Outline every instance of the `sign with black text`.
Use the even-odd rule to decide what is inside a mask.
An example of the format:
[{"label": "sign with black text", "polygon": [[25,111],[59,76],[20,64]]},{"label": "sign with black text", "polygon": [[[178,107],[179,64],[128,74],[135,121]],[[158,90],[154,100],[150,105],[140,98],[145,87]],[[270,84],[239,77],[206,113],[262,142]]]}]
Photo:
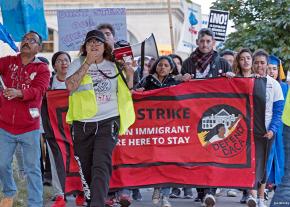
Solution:
[{"label": "sign with black text", "polygon": [[229,12],[227,11],[214,10],[210,10],[210,12],[208,24],[208,28],[210,28],[213,32],[215,35],[215,40],[218,41],[224,42],[226,37],[227,26],[229,17]]}]

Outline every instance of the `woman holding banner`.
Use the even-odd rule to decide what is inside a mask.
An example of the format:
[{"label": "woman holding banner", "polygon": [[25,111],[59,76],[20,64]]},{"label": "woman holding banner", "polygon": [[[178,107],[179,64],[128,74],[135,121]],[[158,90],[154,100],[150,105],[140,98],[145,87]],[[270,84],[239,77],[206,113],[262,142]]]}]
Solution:
[{"label": "woman holding banner", "polygon": [[[171,57],[167,56],[160,56],[153,65],[150,71],[150,74],[146,77],[141,85],[141,88],[137,89],[139,91],[147,90],[151,90],[161,88],[177,85],[179,82],[174,79],[173,75],[177,75],[178,73],[176,66]],[[163,187],[161,188],[154,188],[154,191],[152,196],[153,204],[157,205],[161,199],[161,207],[171,207],[171,203],[169,201],[170,187]]]},{"label": "woman holding banner", "polygon": [[80,57],[71,63],[66,81],[67,88],[70,92],[69,103],[69,107],[66,119],[68,123],[72,123],[72,132],[74,143],[75,157],[80,167],[80,173],[82,180],[84,192],[88,205],[92,207],[104,207],[105,199],[108,193],[109,187],[109,182],[112,172],[112,152],[117,142],[118,134],[124,134],[128,127],[134,123],[135,117],[133,105],[130,90],[133,86],[133,77],[134,71],[128,64],[124,65],[124,71],[117,70],[112,54],[112,48],[106,43],[104,34],[99,30],[92,30],[87,33],[84,43],[81,47],[80,53]]},{"label": "woman holding banner", "polygon": [[236,73],[236,77],[253,77],[253,72],[252,65],[253,63],[252,54],[249,48],[242,48],[237,54],[235,58],[234,65],[233,64],[235,75]]}]

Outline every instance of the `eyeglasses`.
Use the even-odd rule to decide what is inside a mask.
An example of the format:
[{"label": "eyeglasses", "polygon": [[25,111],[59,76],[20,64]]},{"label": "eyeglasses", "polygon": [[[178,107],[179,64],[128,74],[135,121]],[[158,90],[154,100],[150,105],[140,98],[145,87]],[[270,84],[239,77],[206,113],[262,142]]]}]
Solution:
[{"label": "eyeglasses", "polygon": [[25,37],[22,39],[22,42],[28,42],[29,44],[33,44],[38,43],[39,45],[38,41],[33,38],[29,38]]},{"label": "eyeglasses", "polygon": [[94,44],[98,46],[102,45],[104,43],[100,41],[95,39],[92,39],[90,40],[86,43],[91,45]]},{"label": "eyeglasses", "polygon": [[70,62],[70,61],[66,59],[62,60],[61,59],[57,59],[55,63],[58,64],[69,64]]}]

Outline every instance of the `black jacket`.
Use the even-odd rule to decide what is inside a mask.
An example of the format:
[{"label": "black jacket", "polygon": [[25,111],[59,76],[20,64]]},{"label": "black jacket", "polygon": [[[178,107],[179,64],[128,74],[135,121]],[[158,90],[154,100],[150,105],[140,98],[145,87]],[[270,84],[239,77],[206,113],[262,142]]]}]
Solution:
[{"label": "black jacket", "polygon": [[[206,78],[211,78],[218,77],[222,76],[222,74],[227,72],[232,71],[232,70],[230,66],[226,60],[220,57],[216,51],[214,51],[213,58],[213,59],[210,64],[210,70]],[[189,57],[183,62],[181,71],[182,75],[186,74],[187,73],[195,75],[193,77],[194,79],[196,76],[197,63],[193,62],[192,53]]]},{"label": "black jacket", "polygon": [[176,81],[172,75],[168,75],[161,83],[154,75],[150,74],[146,78],[145,77],[141,83],[141,87],[143,87],[147,92],[147,90],[151,90],[166,87],[176,85],[180,83],[179,81]]}]

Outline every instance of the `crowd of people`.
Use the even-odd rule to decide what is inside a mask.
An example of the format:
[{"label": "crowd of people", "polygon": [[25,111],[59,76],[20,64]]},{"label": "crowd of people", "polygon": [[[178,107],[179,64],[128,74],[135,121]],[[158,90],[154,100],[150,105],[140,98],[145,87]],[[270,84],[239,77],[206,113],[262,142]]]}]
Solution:
[{"label": "crowd of people", "polygon": [[[77,193],[75,203],[79,206],[84,205],[94,207],[112,207],[117,203],[123,207],[129,207],[133,199],[141,202],[142,196],[139,189],[122,189],[112,192],[109,188],[109,183],[112,172],[112,154],[118,140],[118,135],[124,134],[135,121],[134,109],[131,94],[135,91],[145,91],[177,85],[193,79],[205,79],[223,77],[265,78],[267,82],[266,89],[265,124],[267,133],[255,138],[256,156],[256,177],[253,189],[244,189],[241,201],[251,207],[265,207],[266,184],[274,185],[276,190],[270,206],[282,206],[279,202],[287,202],[289,206],[290,178],[289,160],[290,144],[290,97],[287,83],[281,79],[280,59],[260,49],[253,52],[247,48],[243,48],[238,51],[225,50],[219,54],[215,49],[215,41],[213,32],[208,29],[200,29],[196,42],[197,48],[183,61],[181,57],[175,54],[157,57],[145,57],[141,65],[141,60],[128,62],[115,60],[112,52],[114,48],[122,47],[125,43],[115,42],[115,30],[110,24],[102,24],[87,33],[81,48],[79,57],[73,61],[67,52],[59,51],[54,54],[51,61],[54,71],[51,77],[47,64],[37,54],[41,49],[42,41],[41,37],[37,32],[31,31],[24,35],[20,47],[20,53],[15,56],[7,56],[0,59],[0,74],[5,85],[0,94],[0,183],[4,197],[0,203],[0,207],[12,207],[17,188],[13,178],[12,165],[13,155],[16,150],[22,177],[27,180],[28,202],[29,207],[43,207],[43,175],[45,171],[41,173],[41,164],[43,160],[48,160],[54,196],[52,207],[61,207],[66,206],[65,194],[63,183],[65,178],[59,177],[57,171],[66,170],[58,168],[55,155],[59,150],[55,141],[46,136],[48,128],[41,121],[41,106],[46,90],[65,89],[69,91],[69,105],[66,120],[71,126],[71,132],[73,139],[73,147],[83,187],[83,191]],[[196,188],[197,198],[193,198],[193,189],[187,186],[183,186],[184,198],[200,203],[204,206],[211,207],[215,206],[217,188]],[[170,186],[159,188],[153,188],[152,203],[164,207],[172,207],[170,200],[181,197],[181,189]],[[47,153],[42,153],[40,138],[41,132],[45,141]],[[226,189],[228,196],[237,196],[238,189]],[[49,158],[41,159],[41,153]],[[40,127],[44,129],[42,133]]]}]

